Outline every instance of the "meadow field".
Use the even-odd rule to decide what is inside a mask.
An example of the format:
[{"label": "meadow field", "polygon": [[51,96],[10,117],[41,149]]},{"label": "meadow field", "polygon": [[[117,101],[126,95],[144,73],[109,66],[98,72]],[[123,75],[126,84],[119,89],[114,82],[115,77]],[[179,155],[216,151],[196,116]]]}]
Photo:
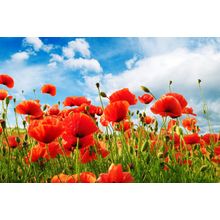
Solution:
[{"label": "meadow field", "polygon": [[[5,183],[128,183],[182,183],[219,182],[220,178],[219,168],[220,158],[220,134],[212,132],[211,126],[205,133],[201,133],[199,124],[197,124],[196,113],[197,109],[192,109],[183,95],[171,90],[171,81],[169,91],[157,98],[151,93],[150,89],[140,85],[142,95],[138,97],[127,88],[123,88],[107,96],[99,83],[96,83],[97,91],[100,101],[100,106],[94,106],[86,96],[74,96],[64,97],[63,101],[52,105],[41,105],[41,101],[34,98],[17,102],[16,98],[10,96],[10,90],[16,82],[9,74],[0,74],[1,123],[0,130],[0,182]],[[47,96],[56,96],[56,85],[46,84],[38,91]],[[13,105],[16,126],[8,127],[8,105]],[[137,110],[133,112],[131,108],[139,103],[146,109],[150,109],[153,115],[147,115],[145,111]],[[204,104],[204,119],[209,125],[209,116]],[[103,100],[108,100],[107,106],[103,104]],[[201,90],[201,80],[198,80],[198,84]]]}]

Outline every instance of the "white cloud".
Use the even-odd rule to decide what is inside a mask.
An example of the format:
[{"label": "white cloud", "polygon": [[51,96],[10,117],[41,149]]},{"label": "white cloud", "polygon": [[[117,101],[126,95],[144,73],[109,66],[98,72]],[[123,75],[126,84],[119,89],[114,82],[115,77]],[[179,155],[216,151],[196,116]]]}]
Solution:
[{"label": "white cloud", "polygon": [[50,62],[48,65],[49,68],[56,68],[57,67],[57,63],[55,62]]},{"label": "white cloud", "polygon": [[62,62],[63,61],[63,57],[57,54],[52,54],[54,53],[50,54],[51,58],[49,61],[50,62]]},{"label": "white cloud", "polygon": [[81,38],[77,38],[76,40],[68,42],[68,46],[67,47],[63,47],[63,55],[68,58],[72,58],[74,57],[76,52],[79,52],[82,57],[89,58],[90,56],[90,52],[89,47],[90,47],[88,43],[85,39]]},{"label": "white cloud", "polygon": [[24,61],[28,59],[29,58],[29,54],[27,52],[23,51],[24,52],[18,52],[12,55],[11,56],[11,61],[14,62],[19,63]]},{"label": "white cloud", "polygon": [[69,58],[73,58],[75,54],[73,49],[68,47],[63,47],[62,50],[64,57]]},{"label": "white cloud", "polygon": [[[95,76],[87,76],[85,79],[85,87],[95,94],[96,93],[95,86],[95,82],[99,81],[101,85],[102,90],[109,95],[116,90],[127,87],[133,92],[137,94],[143,93],[140,88],[141,84],[147,87],[158,97],[167,92],[168,92],[168,84],[171,79],[173,82],[172,87],[173,91],[183,94],[194,108],[196,113],[197,112],[201,111],[201,105],[197,104],[202,100],[198,86],[197,80],[202,79],[202,87],[205,98],[211,103],[209,99],[217,99],[220,93],[220,89],[219,85],[220,79],[220,52],[216,50],[211,45],[194,50],[190,50],[185,48],[179,48],[172,51],[144,58],[136,62],[135,67],[131,69],[123,71],[116,75],[110,74],[105,74],[103,75],[99,74]],[[209,104],[211,112],[220,112],[220,105],[213,104]],[[214,125],[219,122],[213,122]]]},{"label": "white cloud", "polygon": [[131,69],[135,64],[138,59],[137,56],[132,56],[134,57],[130,59],[125,62],[126,67],[129,69]]},{"label": "white cloud", "polygon": [[43,43],[43,41],[38,37],[28,37],[24,38],[23,42],[24,46],[29,46],[33,47],[34,51],[38,52],[38,51],[42,50],[46,52],[50,52],[53,48],[53,45],[52,44],[48,44],[48,45]]},{"label": "white cloud", "polygon": [[97,60],[93,59],[87,59],[79,58],[77,59],[69,59],[64,61],[64,66],[73,70],[79,69],[85,71],[89,71],[96,72],[98,73],[102,71],[102,68]]}]

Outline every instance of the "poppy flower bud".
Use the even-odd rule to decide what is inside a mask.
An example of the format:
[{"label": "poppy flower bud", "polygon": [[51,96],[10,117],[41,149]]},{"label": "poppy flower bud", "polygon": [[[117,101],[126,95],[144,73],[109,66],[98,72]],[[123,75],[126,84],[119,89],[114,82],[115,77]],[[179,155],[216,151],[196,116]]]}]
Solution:
[{"label": "poppy flower bud", "polygon": [[144,86],[139,87],[145,92],[148,93],[150,93],[150,90],[146,87]]},{"label": "poppy flower bud", "polygon": [[0,121],[2,129],[5,129],[6,128],[6,124],[5,120],[0,119]]},{"label": "poppy flower bud", "polygon": [[201,165],[200,171],[203,172],[208,169],[208,165],[203,165],[202,167]]},{"label": "poppy flower bud", "polygon": [[155,126],[154,131],[157,132],[158,130],[158,123],[159,122],[155,121]]},{"label": "poppy flower bud", "polygon": [[24,92],[24,90],[22,90],[22,95]]},{"label": "poppy flower bud", "polygon": [[43,107],[43,111],[45,111],[47,109],[47,105],[44,105]]},{"label": "poppy flower bud", "polygon": [[5,120],[6,119],[6,115],[4,111],[2,114],[2,118]]},{"label": "poppy flower bud", "polygon": [[106,98],[107,97],[106,93],[102,92],[100,92],[100,96]]},{"label": "poppy flower bud", "polygon": [[98,83],[96,83],[96,87],[99,89],[100,88],[100,84]]},{"label": "poppy flower bud", "polygon": [[33,89],[34,94],[36,91],[36,89]]},{"label": "poppy flower bud", "polygon": [[89,106],[85,106],[85,110],[88,111],[89,111],[90,107]]},{"label": "poppy flower bud", "polygon": [[16,98],[13,98],[14,103],[16,103]]},{"label": "poppy flower bud", "polygon": [[201,83],[201,79],[198,79],[198,83],[200,84]]},{"label": "poppy flower bud", "polygon": [[26,133],[24,139],[26,142],[28,139],[28,135]]},{"label": "poppy flower bud", "polygon": [[136,114],[138,115],[139,114],[139,110],[137,110]]},{"label": "poppy flower bud", "polygon": [[58,105],[60,105],[60,103],[62,102],[58,101]]},{"label": "poppy flower bud", "polygon": [[26,121],[24,119],[22,122],[24,127],[26,127]]},{"label": "poppy flower bud", "polygon": [[19,143],[21,142],[19,137],[16,137],[16,142]]},{"label": "poppy flower bud", "polygon": [[172,80],[170,80],[169,83],[170,86],[172,84]]},{"label": "poppy flower bud", "polygon": [[8,97],[6,97],[6,105],[8,105],[10,101],[10,98]]}]

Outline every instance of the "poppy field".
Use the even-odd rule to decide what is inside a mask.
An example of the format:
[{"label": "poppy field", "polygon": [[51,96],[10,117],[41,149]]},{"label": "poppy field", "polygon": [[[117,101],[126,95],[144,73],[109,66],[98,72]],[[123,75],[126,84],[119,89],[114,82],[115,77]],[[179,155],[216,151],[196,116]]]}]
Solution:
[{"label": "poppy field", "polygon": [[[15,81],[9,74],[0,74],[0,99],[1,103],[0,134],[0,182],[5,183],[134,183],[174,183],[178,182],[182,183],[219,182],[220,178],[220,134],[212,131],[211,126],[205,133],[200,131],[200,127],[197,121],[197,109],[188,106],[188,102],[184,96],[171,90],[156,98],[149,88],[140,85],[141,96],[136,96],[127,88],[123,88],[108,95],[103,91],[100,84],[96,84],[98,94],[100,101],[100,106],[95,105],[85,96],[70,96],[50,106],[44,105],[33,95],[33,99],[18,101],[10,95],[10,90],[14,87]],[[47,96],[57,96],[56,86],[51,84],[44,84],[39,92]],[[8,106],[13,105],[16,126],[10,127],[8,121]],[[149,115],[143,110],[133,110],[138,103],[144,109],[148,109],[153,114]],[[204,111],[204,118],[209,126],[208,112]],[[201,85],[201,79],[197,84]]]}]

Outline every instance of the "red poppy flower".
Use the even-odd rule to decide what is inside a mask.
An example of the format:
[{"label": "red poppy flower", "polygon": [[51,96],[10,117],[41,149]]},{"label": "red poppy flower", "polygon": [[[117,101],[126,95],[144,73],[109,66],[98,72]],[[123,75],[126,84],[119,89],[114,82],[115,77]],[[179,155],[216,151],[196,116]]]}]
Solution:
[{"label": "red poppy flower", "polygon": [[41,91],[42,93],[46,93],[52,95],[50,96],[55,96],[56,94],[56,87],[54,85],[50,84],[46,84],[42,86]]},{"label": "red poppy flower", "polygon": [[97,142],[96,144],[95,142],[93,146],[90,146],[80,149],[80,162],[83,163],[87,163],[97,159],[98,154],[99,155],[103,157],[101,158],[104,158],[108,156],[109,152],[106,148],[104,142]]},{"label": "red poppy flower", "polygon": [[104,173],[100,174],[98,179],[97,182],[102,183],[130,183],[134,181],[133,177],[132,176],[129,172],[123,172],[121,164],[116,165],[112,164],[109,168],[108,173]]},{"label": "red poppy flower", "polygon": [[38,144],[38,145],[35,146],[31,148],[31,149],[28,153],[27,157],[25,157],[25,161],[28,165],[30,160],[30,162],[37,162],[41,157],[42,159],[45,153],[46,150],[47,149],[43,147]]},{"label": "red poppy flower", "polygon": [[79,182],[84,183],[95,183],[96,181],[96,177],[94,173],[88,172],[84,172],[80,173],[80,175]]},{"label": "red poppy flower", "polygon": [[53,177],[51,180],[52,183],[94,183],[96,182],[96,178],[95,174],[94,174],[90,172],[83,172],[78,176],[77,174],[71,175],[62,174],[62,173]]},{"label": "red poppy flower", "polygon": [[67,175],[62,173],[60,174],[55,176],[51,179],[51,183],[76,183],[78,182],[77,177],[77,175]]},{"label": "red poppy flower", "polygon": [[186,129],[190,131],[195,130],[197,121],[195,118],[186,118],[182,120],[182,124]]},{"label": "red poppy flower", "polygon": [[1,126],[0,127],[0,136],[2,134],[3,130]]},{"label": "red poppy flower", "polygon": [[23,101],[16,106],[16,112],[20,114],[28,115],[32,116],[39,117],[43,115],[43,111],[41,110],[41,106],[37,101],[31,100],[27,100]]},{"label": "red poppy flower", "polygon": [[9,147],[14,148],[16,148],[19,144],[19,143],[16,136],[8,136],[7,138],[9,146]]},{"label": "red poppy flower", "polygon": [[198,134],[199,133],[195,133],[193,134],[189,134],[184,136],[184,139],[185,143],[190,145],[195,144],[199,144],[200,142],[200,138]]},{"label": "red poppy flower", "polygon": [[124,89],[119,90],[113,93],[109,98],[109,99],[112,104],[112,102],[121,101],[126,101],[131,105],[135,105],[137,103],[137,99],[135,95],[134,94],[130,92],[128,88],[124,88]]},{"label": "red poppy flower", "polygon": [[151,94],[145,94],[143,95],[138,97],[139,101],[144,104],[148,104],[152,102],[154,98]]},{"label": "red poppy flower", "polygon": [[154,114],[158,114],[162,116],[162,117],[166,116],[170,116],[172,118],[176,118],[181,116],[182,109],[180,104],[178,100],[172,96],[163,96],[158,100],[157,100],[151,108],[151,110]]},{"label": "red poppy flower", "polygon": [[182,109],[184,109],[187,105],[188,104],[186,100],[181,94],[175,93],[168,93],[164,95],[167,96],[172,96],[178,100],[180,104]]},{"label": "red poppy flower", "polygon": [[2,84],[8,87],[9,88],[13,88],[14,86],[14,82],[13,78],[6,74],[0,74],[0,84]]},{"label": "red poppy flower", "polygon": [[60,112],[58,104],[54,104],[54,105],[50,107],[47,111],[47,114],[50,115],[58,115]]},{"label": "red poppy flower", "polygon": [[101,125],[105,127],[109,125],[109,120],[108,122],[105,118],[105,115],[103,114],[100,118],[100,123],[103,124]]},{"label": "red poppy flower", "polygon": [[91,141],[93,144],[93,134],[97,131],[99,130],[95,123],[93,119],[87,115],[82,113],[72,113],[74,114],[70,115],[64,119],[64,127],[65,131],[63,135],[63,139],[68,142],[67,143],[67,148],[70,147],[75,147],[77,144],[77,138],[79,142],[79,148],[87,146],[91,144]]},{"label": "red poppy flower", "polygon": [[0,89],[0,100],[2,101],[8,96],[8,92],[6,90],[2,89]]},{"label": "red poppy flower", "polygon": [[173,120],[171,119],[168,124],[167,130],[170,132],[171,132],[173,128],[176,124],[177,123],[176,120]]},{"label": "red poppy flower", "polygon": [[35,139],[40,142],[47,144],[53,141],[62,134],[63,130],[63,128],[62,124],[58,119],[51,116],[48,116],[41,120],[32,120],[28,128],[28,134]]},{"label": "red poppy flower", "polygon": [[192,107],[185,107],[182,111],[183,114],[190,114],[196,116],[196,115],[193,111]]},{"label": "red poppy flower", "polygon": [[123,120],[127,117],[129,105],[130,104],[126,101],[116,101],[114,102],[109,104],[104,110],[105,119],[110,122],[119,122]]},{"label": "red poppy flower", "polygon": [[218,146],[214,148],[214,153],[216,156],[220,156],[220,146]]},{"label": "red poppy flower", "polygon": [[46,146],[45,144],[41,143],[39,145],[46,150],[44,150],[44,155],[43,153],[42,158],[46,158],[48,160],[52,158],[56,158],[58,154],[59,156],[59,154],[62,155],[66,155],[66,152],[63,152],[63,151],[60,145],[57,141],[55,141],[50,143]]},{"label": "red poppy flower", "polygon": [[69,107],[76,106],[81,106],[82,104],[86,104],[90,105],[91,103],[92,102],[86,99],[88,98],[81,96],[82,97],[78,96],[72,96],[70,97],[66,97],[66,98],[63,103],[64,106],[71,106]]},{"label": "red poppy flower", "polygon": [[87,114],[91,116],[99,115],[99,116],[103,114],[103,111],[101,107],[92,105],[90,104],[83,104],[77,108],[73,109],[74,112],[79,112],[77,113],[81,112]]},{"label": "red poppy flower", "polygon": [[155,120],[156,119],[150,116],[146,116],[143,118],[143,122],[147,124],[151,124],[154,123]]},{"label": "red poppy flower", "polygon": [[112,125],[113,125],[115,130],[118,131],[123,131],[123,132],[128,130],[129,129],[133,126],[133,122],[132,122],[129,120],[124,120],[120,122],[115,122],[117,123],[113,122]]},{"label": "red poppy flower", "polygon": [[213,134],[207,133],[209,134],[204,134],[206,135],[202,136],[202,138],[206,143],[206,144],[210,145],[212,142],[214,144],[218,142],[219,140],[220,142],[220,135],[218,134]]}]

